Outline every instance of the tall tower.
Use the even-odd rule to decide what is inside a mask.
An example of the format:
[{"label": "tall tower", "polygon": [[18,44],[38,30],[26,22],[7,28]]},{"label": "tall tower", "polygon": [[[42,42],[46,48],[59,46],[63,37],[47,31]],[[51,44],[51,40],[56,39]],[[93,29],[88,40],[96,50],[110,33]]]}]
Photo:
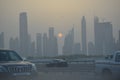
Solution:
[{"label": "tall tower", "polygon": [[[94,18],[94,31],[95,45],[95,53],[99,55],[103,54],[103,49],[101,48],[103,48],[102,43],[103,41],[102,42],[103,38],[101,41],[101,37],[102,38],[100,34],[102,32],[98,30],[100,30],[99,23],[99,19],[96,15]],[[100,39],[100,40],[99,41],[99,39]]]},{"label": "tall tower", "polygon": [[3,31],[0,35],[0,48],[4,48],[4,33]]},{"label": "tall tower", "polygon": [[[48,56],[48,53],[49,53],[47,47],[48,46],[48,37],[47,37],[47,33],[45,33],[43,34],[43,56]],[[47,52],[48,52],[48,53]]]},{"label": "tall tower", "polygon": [[54,34],[54,29],[55,28],[51,27],[49,29],[49,34],[48,47],[49,56],[54,57],[52,56],[57,56],[58,54],[58,45],[56,36]]},{"label": "tall tower", "polygon": [[118,41],[118,48],[116,49],[120,50],[120,31],[119,29]]},{"label": "tall tower", "polygon": [[28,56],[28,30],[27,17],[27,13],[26,12],[22,12],[21,14],[20,12],[19,22],[20,20],[19,24],[20,28],[19,26],[20,30],[20,35],[19,33],[20,37],[19,35],[20,39],[20,54],[23,56]]},{"label": "tall tower", "polygon": [[120,29],[119,31],[119,43],[120,41]]},{"label": "tall tower", "polygon": [[37,51],[37,55],[41,57],[42,55],[42,34],[41,33],[37,33],[36,38],[37,42],[36,40],[37,45],[36,43],[37,47],[36,45]]},{"label": "tall tower", "polygon": [[113,41],[114,43],[113,38],[113,30],[111,22],[99,22],[99,20],[96,16],[94,19],[94,25],[95,39],[95,48],[96,52],[94,53],[97,53],[99,55],[107,55],[113,52],[114,48],[113,50]]},{"label": "tall tower", "polygon": [[65,36],[63,50],[63,54],[66,55],[72,55],[73,53],[74,41],[74,28],[73,26],[72,30],[70,30],[68,34]]},{"label": "tall tower", "polygon": [[85,16],[83,16],[82,19],[81,23],[82,29],[81,33],[82,31],[82,52],[83,54],[87,54],[87,48],[86,43],[87,45],[86,40],[86,23]]}]

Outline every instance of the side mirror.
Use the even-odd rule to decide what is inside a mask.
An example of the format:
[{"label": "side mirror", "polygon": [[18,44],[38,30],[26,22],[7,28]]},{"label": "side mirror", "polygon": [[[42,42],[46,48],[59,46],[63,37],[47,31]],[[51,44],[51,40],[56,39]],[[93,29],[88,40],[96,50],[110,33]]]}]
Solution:
[{"label": "side mirror", "polygon": [[23,61],[27,61],[27,58],[23,57],[23,59],[22,57]]}]

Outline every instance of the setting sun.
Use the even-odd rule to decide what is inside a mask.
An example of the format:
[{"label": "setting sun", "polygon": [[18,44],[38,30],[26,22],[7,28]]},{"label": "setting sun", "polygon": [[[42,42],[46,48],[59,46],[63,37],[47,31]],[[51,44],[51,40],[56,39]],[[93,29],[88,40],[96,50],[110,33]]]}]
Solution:
[{"label": "setting sun", "polygon": [[61,38],[63,37],[63,34],[62,33],[58,33],[58,37]]}]

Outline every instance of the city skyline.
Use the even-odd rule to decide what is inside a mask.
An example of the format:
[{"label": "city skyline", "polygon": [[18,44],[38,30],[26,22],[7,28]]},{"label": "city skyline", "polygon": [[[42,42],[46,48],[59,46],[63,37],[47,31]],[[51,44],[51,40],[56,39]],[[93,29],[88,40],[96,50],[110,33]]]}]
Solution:
[{"label": "city skyline", "polygon": [[[14,39],[12,35],[9,42],[9,47],[10,49],[14,49],[18,51],[20,51],[21,54],[25,56],[35,53],[40,56],[44,56],[43,51],[44,53],[43,48],[42,49],[43,43],[46,45],[43,46],[47,46],[46,50],[50,53],[49,54],[45,52],[46,55],[51,56],[56,56],[61,54],[66,55],[74,54],[74,51],[76,54],[77,52],[73,50],[75,50],[79,51],[78,53],[81,53],[81,48],[84,45],[86,45],[86,49],[82,48],[82,54],[90,54],[88,53],[87,53],[87,49],[89,41],[84,40],[88,37],[85,36],[87,32],[86,33],[86,28],[87,26],[85,17],[84,15],[81,20],[82,26],[81,24],[82,32],[81,30],[83,37],[81,37],[82,43],[82,45],[79,44],[81,44],[80,40],[77,44],[74,40],[75,40],[75,36],[74,23],[72,30],[69,31],[67,35],[64,35],[65,39],[64,37],[63,43],[64,41],[64,46],[59,47],[60,48],[62,48],[63,53],[59,53],[59,54],[57,53],[62,51],[58,51],[58,47],[60,45],[58,41],[56,40],[60,37],[58,36],[56,36],[54,32],[55,32],[54,27],[49,27],[49,29],[47,33],[46,31],[46,35],[43,35],[44,37],[46,36],[46,39],[43,39],[48,42],[43,42],[42,37],[42,34],[44,33],[36,33],[36,41],[32,40],[31,35],[28,31],[28,27],[30,27],[26,24],[28,23],[27,14],[26,12],[21,12],[19,16],[20,16],[19,19],[20,22],[18,23],[20,24],[19,27],[20,27],[19,30],[19,38],[17,38],[18,36]],[[113,46],[114,40],[115,38],[113,36],[113,27],[111,22],[104,22],[106,21],[100,22],[100,21],[98,17],[94,17],[94,30],[95,42],[93,42],[93,46],[94,44],[97,51],[97,52],[94,53],[102,53],[102,54],[106,53],[110,53],[114,51]],[[119,47],[120,31],[119,29],[118,40],[118,42],[114,41],[118,44]],[[88,47],[94,49],[90,46],[92,46],[92,43],[90,43]],[[20,48],[20,50],[16,49],[19,48]],[[24,54],[24,53],[28,53],[29,54]],[[48,32],[48,36],[47,38],[47,34]],[[102,49],[103,47],[104,49],[104,50]],[[98,50],[99,48],[100,50],[100,51]],[[26,46],[28,45],[29,47]],[[85,50],[84,52],[83,49]],[[78,49],[79,47],[80,49]],[[3,32],[2,33],[3,35]],[[15,46],[17,47],[14,47]],[[23,50],[24,49],[26,50]],[[36,50],[38,51],[35,51]],[[32,52],[34,53],[31,53]],[[56,54],[53,54],[54,53]]]},{"label": "city skyline", "polygon": [[[82,43],[82,39],[80,38],[80,39],[76,40],[76,38],[78,38],[81,35],[75,34],[75,42],[79,42]],[[68,33],[66,33],[61,31],[61,32],[57,32],[57,31],[55,31],[55,34],[58,37],[57,35],[58,35],[59,33],[62,33],[63,37],[62,37],[64,39],[66,34]],[[90,40],[88,39],[88,34],[89,32],[86,33],[87,34],[87,44],[89,41],[92,41],[94,43],[94,32],[92,36],[93,36],[92,38],[92,40]],[[4,41],[5,42],[5,45],[4,45],[6,48],[9,48],[9,45],[8,44],[9,44],[8,41],[6,40],[6,36],[5,36],[5,41]],[[118,40],[118,37],[119,36],[117,31],[117,36],[116,37],[114,36],[114,29],[113,29],[113,36],[116,42]],[[81,34],[81,31],[80,30],[82,30],[82,29],[80,29],[78,30],[76,26],[74,26],[75,27],[75,33],[80,33]],[[33,36],[30,37],[32,38],[32,41],[35,41],[35,40]],[[81,26],[79,24],[80,28],[82,28],[82,26]],[[19,36],[13,36],[14,38]],[[28,30],[28,33],[32,34],[29,32],[29,30]],[[28,29],[30,29],[28,25]],[[45,32],[42,32],[42,33],[45,33],[46,31]],[[23,13],[26,13],[26,12],[23,12]],[[100,22],[103,22],[100,20]],[[77,24],[74,24],[74,25],[77,25]],[[105,21],[106,23],[107,21]],[[55,28],[55,26],[53,26]],[[35,33],[36,34],[37,32]],[[41,33],[41,32],[38,32]],[[114,28],[114,26],[113,27]],[[28,21],[29,21],[29,20]],[[104,22],[104,21],[103,21]],[[28,22],[29,23],[29,22]],[[112,22],[111,22],[112,23]],[[87,24],[87,23],[86,23]],[[71,28],[72,28],[72,27]],[[47,32],[48,33],[48,32]],[[7,43],[7,44],[6,43]],[[62,43],[63,44],[63,43]],[[6,46],[7,45],[7,46]]]},{"label": "city skyline", "polygon": [[0,0],[0,13],[1,11],[0,18],[0,32],[5,32],[5,45],[8,49],[8,40],[11,36],[15,37],[20,35],[18,34],[19,30],[19,19],[18,21],[19,13],[22,12],[27,12],[28,18],[28,31],[31,35],[32,39],[35,40],[36,33],[40,33],[39,32],[43,33],[47,32],[49,27],[53,27],[57,30],[55,32],[56,36],[59,32],[62,32],[64,36],[68,33],[66,32],[71,29],[73,24],[75,25],[75,41],[78,42],[80,41],[81,43],[81,27],[81,20],[82,16],[86,16],[86,20],[87,26],[86,24],[87,40],[90,41],[94,41],[94,21],[93,23],[94,16],[98,16],[101,20],[102,21],[107,21],[112,22],[113,26],[113,30],[114,36],[116,39],[117,41],[118,37],[118,31],[120,28],[120,22],[119,24],[120,18],[120,12],[119,5],[120,1],[118,0],[77,0],[45,0],[47,1],[39,0],[30,0],[32,1],[26,0],[22,0],[18,1],[14,0]]}]

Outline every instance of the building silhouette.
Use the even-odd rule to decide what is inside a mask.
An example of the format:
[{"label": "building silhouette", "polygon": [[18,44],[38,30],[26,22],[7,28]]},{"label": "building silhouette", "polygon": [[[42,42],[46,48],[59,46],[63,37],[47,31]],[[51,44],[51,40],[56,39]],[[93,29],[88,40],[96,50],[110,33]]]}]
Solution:
[{"label": "building silhouette", "polygon": [[95,55],[96,54],[95,51],[95,44],[94,46],[93,42],[89,42],[88,45],[88,54],[91,55]]},{"label": "building silhouette", "polygon": [[58,47],[57,38],[54,34],[54,28],[52,27],[49,28],[49,33],[48,46],[48,52],[50,53],[47,55],[51,57],[58,56]]},{"label": "building silhouette", "polygon": [[115,38],[113,38],[113,51],[115,51],[119,50],[118,47],[118,39],[117,42]]},{"label": "building silhouette", "polygon": [[48,40],[47,33],[44,33],[43,36],[43,56],[45,57],[49,56],[48,53],[49,53],[48,50]]},{"label": "building silhouette", "polygon": [[86,55],[87,55],[87,47],[86,43],[87,45],[86,38],[86,23],[85,16],[83,16],[82,19],[81,23],[82,29],[81,28],[82,32],[81,30],[82,34],[82,53]]},{"label": "building silhouette", "polygon": [[94,20],[94,25],[95,39],[95,45],[96,53],[99,55],[104,55],[109,54],[113,52],[113,33],[112,24],[109,22],[99,22],[99,21],[98,17],[95,17]]},{"label": "building silhouette", "polygon": [[36,56],[35,53],[35,42],[33,41],[32,40],[30,33],[28,36],[28,53],[30,54],[26,55],[30,57]]},{"label": "building silhouette", "polygon": [[18,54],[20,50],[18,49],[20,48],[19,43],[19,39],[16,37],[15,39],[11,37],[9,41],[9,49],[11,49],[17,52]]},{"label": "building silhouette", "polygon": [[22,12],[21,14],[20,12],[19,22],[20,20],[19,25],[19,29],[20,27],[19,31],[20,29],[19,33],[20,37],[19,35],[20,39],[19,37],[20,41],[20,51],[21,55],[27,57],[28,55],[28,30],[27,17],[27,13],[26,12]]},{"label": "building silhouette", "polygon": [[81,54],[81,50],[80,43],[75,43],[73,49],[73,53],[75,54],[79,54],[80,55]]},{"label": "building silhouette", "polygon": [[36,46],[37,50],[36,48],[37,52],[37,55],[41,57],[43,56],[42,51],[42,34],[41,33],[37,33],[36,36]]},{"label": "building silhouette", "polygon": [[4,32],[1,32],[0,35],[0,48],[4,48]]},{"label": "building silhouette", "polygon": [[9,48],[14,50],[14,39],[11,37],[9,41]]},{"label": "building silhouette", "polygon": [[118,38],[116,46],[116,50],[120,50],[120,29],[118,32]]},{"label": "building silhouette", "polygon": [[30,57],[35,57],[39,55],[35,54],[35,42],[33,40],[30,45],[30,50],[29,48],[30,54],[29,52],[30,56],[29,54]]},{"label": "building silhouette", "polygon": [[74,29],[73,27],[71,31],[69,31],[69,32],[65,37],[64,42],[63,51],[63,55],[72,55],[73,53],[74,41]]}]

